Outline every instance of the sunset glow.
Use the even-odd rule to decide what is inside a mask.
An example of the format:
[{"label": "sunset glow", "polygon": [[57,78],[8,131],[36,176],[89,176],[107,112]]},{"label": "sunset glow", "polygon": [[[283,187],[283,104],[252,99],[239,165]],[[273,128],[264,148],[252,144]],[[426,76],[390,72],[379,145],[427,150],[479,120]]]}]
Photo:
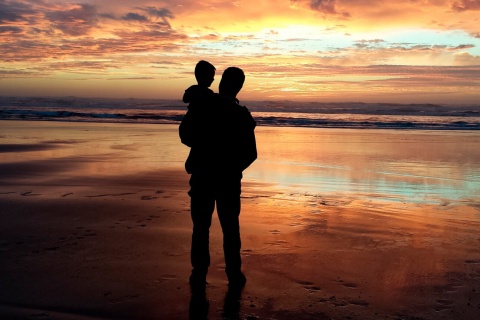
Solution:
[{"label": "sunset glow", "polygon": [[401,0],[397,1],[303,0],[176,1],[90,0],[67,1],[63,0],[1,0],[0,5],[0,95],[41,96],[65,96],[179,99],[187,86],[194,84],[193,69],[198,60],[205,59],[217,66],[217,75],[212,87],[216,92],[222,71],[229,66],[238,66],[245,70],[247,81],[240,97],[244,100],[284,100],[391,102],[476,103],[480,102],[480,0]]}]

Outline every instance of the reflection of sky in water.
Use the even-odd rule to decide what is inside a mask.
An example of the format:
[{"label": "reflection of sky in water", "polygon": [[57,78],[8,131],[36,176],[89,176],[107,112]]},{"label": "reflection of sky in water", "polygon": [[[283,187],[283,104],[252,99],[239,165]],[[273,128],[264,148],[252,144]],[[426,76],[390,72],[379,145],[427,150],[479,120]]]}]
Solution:
[{"label": "reflection of sky in water", "polygon": [[[467,132],[387,130],[367,130],[257,127],[256,131],[259,159],[244,172],[244,180],[272,184],[283,193],[306,193],[324,195],[367,198],[376,198],[400,201],[428,202],[455,201],[480,202],[480,132],[471,131]],[[179,142],[177,125],[132,125],[48,122],[2,122],[2,139],[10,144],[45,145],[45,149],[21,153],[11,152],[2,154],[1,163],[19,163],[45,164],[52,162],[53,169],[62,164],[55,174],[92,176],[107,175],[124,175],[168,169],[183,170],[183,165],[189,150]]]},{"label": "reflection of sky in water", "polygon": [[455,201],[476,199],[480,193],[480,133],[446,132],[431,132],[380,130],[317,130],[294,128],[289,128],[290,134],[279,133],[272,129],[265,130],[266,136],[259,135],[259,160],[243,175],[248,179],[272,183],[287,192],[313,193],[384,199],[400,201],[437,203],[443,200]]},{"label": "reflection of sky in water", "polygon": [[[464,181],[446,178],[426,177],[388,172],[364,172],[371,174],[370,178],[366,177],[362,179],[353,179],[349,177],[348,168],[336,168],[332,167],[326,168],[289,163],[279,176],[278,172],[263,173],[262,178],[275,183],[281,188],[286,188],[287,192],[329,193],[359,195],[365,197],[383,198],[391,200],[436,202],[440,199],[458,200],[468,198],[475,198],[480,191],[480,180]],[[258,172],[254,171],[249,174],[245,174],[245,178],[258,180]],[[271,167],[270,163],[266,162],[259,165],[260,169]]]}]

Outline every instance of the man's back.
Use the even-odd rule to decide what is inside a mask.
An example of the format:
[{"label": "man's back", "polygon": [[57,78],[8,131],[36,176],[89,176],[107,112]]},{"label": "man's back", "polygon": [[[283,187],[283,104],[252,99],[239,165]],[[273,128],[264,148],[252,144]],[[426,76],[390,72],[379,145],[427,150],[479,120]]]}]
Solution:
[{"label": "man's back", "polygon": [[186,163],[186,170],[190,173],[201,172],[211,174],[241,175],[241,172],[245,169],[255,160],[257,155],[255,143],[254,129],[256,124],[247,108],[239,105],[235,99],[216,95],[208,107],[197,110],[190,109],[180,127],[180,136],[183,142],[192,148]]}]

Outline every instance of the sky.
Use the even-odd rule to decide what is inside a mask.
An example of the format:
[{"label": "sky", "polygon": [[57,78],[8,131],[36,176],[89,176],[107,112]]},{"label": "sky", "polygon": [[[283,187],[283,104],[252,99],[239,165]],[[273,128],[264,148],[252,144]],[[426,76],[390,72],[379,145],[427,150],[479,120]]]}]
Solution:
[{"label": "sky", "polygon": [[79,0],[74,2],[61,0],[0,0],[0,96],[60,96],[180,99],[185,89],[195,83],[193,71],[198,60],[208,60],[218,69],[211,88],[216,92],[224,69],[230,66],[242,67],[246,75],[245,85],[238,97],[243,100],[277,100],[339,102],[377,102],[471,104],[480,102],[480,0],[244,0],[217,1],[167,0],[148,1],[136,0]]}]

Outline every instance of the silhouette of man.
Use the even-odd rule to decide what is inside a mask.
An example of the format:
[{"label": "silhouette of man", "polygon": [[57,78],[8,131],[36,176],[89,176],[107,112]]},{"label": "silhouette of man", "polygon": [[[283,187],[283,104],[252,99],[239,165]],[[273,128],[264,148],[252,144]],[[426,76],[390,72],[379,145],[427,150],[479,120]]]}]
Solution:
[{"label": "silhouette of man", "polygon": [[239,221],[242,172],[256,159],[257,154],[254,130],[256,124],[247,108],[240,105],[236,97],[240,91],[245,80],[245,75],[241,69],[234,67],[229,67],[224,71],[219,87],[219,94],[213,95],[208,107],[189,109],[185,115],[179,128],[179,132],[182,143],[190,147],[190,152],[185,164],[186,170],[191,176],[190,180],[191,214],[193,225],[193,229],[191,249],[191,262],[193,269],[190,278],[190,283],[193,288],[206,288],[206,277],[210,263],[209,244],[209,231],[215,204],[223,233],[223,245],[227,275],[230,287],[242,288],[247,280],[241,270],[241,260],[240,253],[241,245]]}]

